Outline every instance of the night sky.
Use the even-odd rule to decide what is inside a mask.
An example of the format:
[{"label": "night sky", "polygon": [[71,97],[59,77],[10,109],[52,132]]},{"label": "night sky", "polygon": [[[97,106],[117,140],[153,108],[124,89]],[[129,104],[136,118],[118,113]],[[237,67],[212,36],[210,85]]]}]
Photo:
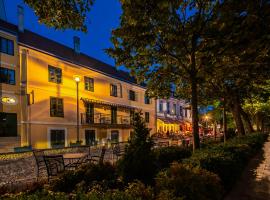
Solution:
[{"label": "night sky", "polygon": [[93,7],[88,16],[87,22],[88,26],[88,33],[84,33],[76,31],[69,30],[61,31],[46,27],[45,25],[39,24],[37,18],[32,10],[21,0],[4,0],[6,11],[7,21],[17,25],[17,5],[22,5],[24,8],[25,24],[25,28],[46,37],[73,48],[73,36],[79,36],[81,40],[81,51],[97,59],[114,66],[114,60],[107,55],[104,51],[105,48],[112,46],[110,40],[111,30],[117,27],[120,22],[119,18],[121,14],[121,6],[118,0],[96,0]]}]

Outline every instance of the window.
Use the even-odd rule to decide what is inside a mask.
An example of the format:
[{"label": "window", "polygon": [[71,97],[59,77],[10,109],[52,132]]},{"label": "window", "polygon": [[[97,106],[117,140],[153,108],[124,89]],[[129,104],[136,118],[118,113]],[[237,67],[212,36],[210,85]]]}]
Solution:
[{"label": "window", "polygon": [[161,100],[159,103],[159,112],[163,112],[163,102]]},{"label": "window", "polygon": [[50,100],[50,116],[53,117],[64,117],[63,101],[63,100],[64,99],[60,98],[51,97]]},{"label": "window", "polygon": [[131,90],[129,90],[129,100],[135,101],[136,97],[135,91]]},{"label": "window", "polygon": [[167,102],[167,113],[170,114],[170,102]]},{"label": "window", "polygon": [[59,68],[57,68],[52,66],[48,66],[49,78],[49,82],[53,82],[58,84],[61,83],[62,83],[62,70]]},{"label": "window", "polygon": [[10,55],[14,56],[12,55],[14,55],[14,42],[11,40],[1,37],[0,38],[0,52]]},{"label": "window", "polygon": [[188,114],[187,113],[187,109],[185,109],[185,116],[186,118]]},{"label": "window", "polygon": [[150,98],[145,95],[144,102],[145,100],[145,104],[150,104]]},{"label": "window", "polygon": [[172,112],[173,110],[172,114],[176,115],[176,104],[173,104],[173,107],[172,110],[173,108]]},{"label": "window", "polygon": [[51,140],[51,147],[53,148],[60,147],[64,147],[65,145],[65,130],[51,130],[50,132],[51,136],[50,134]]},{"label": "window", "polygon": [[179,108],[180,112],[180,116],[183,116],[183,107],[181,105]]},{"label": "window", "polygon": [[111,84],[110,87],[110,95],[116,97],[117,97],[117,85]]},{"label": "window", "polygon": [[150,115],[149,112],[145,112],[145,122],[148,123],[149,123],[150,119]]},{"label": "window", "polygon": [[11,85],[15,85],[15,70],[13,70],[5,68],[0,67],[0,83],[11,84]]},{"label": "window", "polygon": [[117,130],[112,130],[111,133],[111,142],[119,142],[119,131]]},{"label": "window", "polygon": [[94,79],[93,78],[85,77],[84,78],[85,86],[85,90],[94,92]]}]

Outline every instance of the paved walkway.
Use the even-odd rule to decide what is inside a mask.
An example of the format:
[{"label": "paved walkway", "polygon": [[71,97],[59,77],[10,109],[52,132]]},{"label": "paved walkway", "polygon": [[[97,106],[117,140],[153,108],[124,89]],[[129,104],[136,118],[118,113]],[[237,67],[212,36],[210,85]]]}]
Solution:
[{"label": "paved walkway", "polygon": [[233,189],[228,195],[225,199],[226,200],[270,200],[270,137],[269,137],[263,148],[263,150],[259,153],[252,159],[243,173],[241,178]]}]

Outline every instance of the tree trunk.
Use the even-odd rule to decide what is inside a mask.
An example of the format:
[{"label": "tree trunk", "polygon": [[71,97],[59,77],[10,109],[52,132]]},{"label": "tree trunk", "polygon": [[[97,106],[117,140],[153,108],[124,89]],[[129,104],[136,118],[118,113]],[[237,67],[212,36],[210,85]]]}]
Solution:
[{"label": "tree trunk", "polygon": [[224,143],[226,143],[227,137],[227,121],[226,106],[226,102],[224,97],[223,113],[223,129],[224,139]]},{"label": "tree trunk", "polygon": [[243,123],[240,112],[240,103],[238,97],[239,96],[235,96],[234,98],[233,96],[232,109],[233,118],[234,118],[236,124],[237,130],[238,135],[245,135],[245,132]]},{"label": "tree trunk", "polygon": [[248,133],[253,133],[254,131],[251,121],[248,114],[241,108],[241,105],[240,108],[240,112],[247,126],[247,129]]},{"label": "tree trunk", "polygon": [[199,123],[198,112],[197,91],[197,81],[195,77],[194,76],[191,80],[192,90],[191,104],[192,110],[192,124],[193,142],[193,152],[196,149],[200,148],[199,132],[199,128],[198,121]]}]

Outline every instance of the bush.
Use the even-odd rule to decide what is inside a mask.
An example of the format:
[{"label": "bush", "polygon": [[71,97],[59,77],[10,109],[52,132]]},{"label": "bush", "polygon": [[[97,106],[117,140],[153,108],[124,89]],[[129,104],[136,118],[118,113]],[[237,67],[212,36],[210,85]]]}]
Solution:
[{"label": "bush", "polygon": [[78,189],[78,188],[75,187],[80,187],[79,190],[80,189],[87,190],[92,184],[97,182],[103,185],[103,187],[113,187],[116,182],[117,177],[115,168],[110,164],[108,163],[102,164],[98,164],[98,165],[90,163],[90,164],[83,165],[82,167],[77,170],[73,171],[67,171],[57,179],[52,182],[49,188],[53,191],[67,192],[71,192],[75,189]]},{"label": "bush", "polygon": [[45,190],[41,190],[33,193],[22,193],[14,195],[7,195],[3,197],[3,199],[10,200],[67,200],[69,199],[67,195],[63,193],[58,193],[52,192]]},{"label": "bush", "polygon": [[241,173],[251,157],[259,150],[260,150],[267,136],[263,134],[252,134],[243,137],[239,137],[231,139],[224,145],[222,144],[210,146],[207,148],[196,151],[190,158],[185,160],[184,163],[190,164],[207,170],[216,174],[220,177],[224,186],[226,190],[229,190],[239,177]]},{"label": "bush", "polygon": [[199,200],[213,199],[215,200],[222,199],[223,191],[219,177],[213,173],[207,171],[203,169],[198,168],[187,165],[174,162],[167,170],[159,173],[156,179],[156,190],[161,194],[171,194],[175,198],[183,198],[189,200],[194,200],[201,199]]},{"label": "bush", "polygon": [[157,165],[159,169],[163,169],[169,167],[170,165],[173,161],[177,161],[179,162],[186,158],[190,157],[192,153],[192,150],[188,148],[180,147],[176,147],[173,146],[169,147],[165,147],[153,150],[156,158]]},{"label": "bush", "polygon": [[119,160],[118,165],[118,170],[120,175],[122,176],[125,183],[132,182],[135,180],[139,180],[147,184],[152,184],[154,181],[154,177],[156,174],[156,170],[157,168],[155,164],[155,159],[154,154],[152,150],[153,142],[150,136],[150,132],[142,118],[140,113],[135,113],[134,120],[134,130],[130,140],[129,139],[129,144],[126,149],[126,151],[122,159]]}]

